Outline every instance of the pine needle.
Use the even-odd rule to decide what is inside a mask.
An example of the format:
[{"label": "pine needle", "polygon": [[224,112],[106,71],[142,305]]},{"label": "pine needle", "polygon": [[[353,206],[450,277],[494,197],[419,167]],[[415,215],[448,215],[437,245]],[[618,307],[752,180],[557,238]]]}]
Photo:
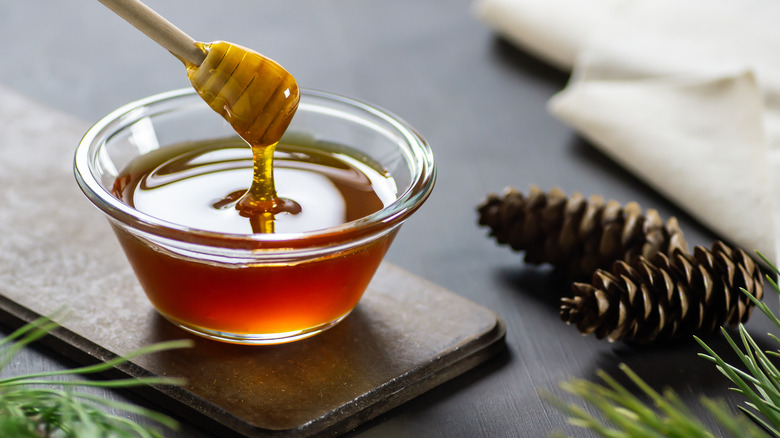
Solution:
[{"label": "pine needle", "polygon": [[[178,428],[178,423],[166,415],[128,403],[111,400],[78,391],[79,387],[124,388],[149,385],[182,385],[182,379],[162,377],[150,377],[108,380],[63,380],[53,378],[60,376],[76,377],[107,371],[138,356],[178,348],[190,347],[193,343],[185,340],[166,342],[147,346],[120,357],[102,363],[66,370],[34,373],[0,379],[0,436],[27,438],[55,437],[74,438],[79,437],[156,438],[162,437],[156,426],[141,425],[125,417],[108,413],[112,410],[148,419],[158,425],[173,429]],[[0,371],[26,346],[44,336],[59,325],[50,318],[40,318],[22,327],[0,340]]]},{"label": "pine needle", "polygon": [[[576,379],[561,383],[561,389],[582,399],[597,409],[605,420],[600,420],[577,405],[564,403],[558,398],[547,393],[542,393],[543,398],[568,415],[570,424],[588,429],[602,437],[615,438],[712,438],[717,436],[709,429],[684,405],[679,397],[670,388],[661,393],[654,390],[627,366],[621,363],[620,368],[650,402],[644,402],[601,370],[598,375],[606,383],[602,385],[585,380]],[[763,429],[750,421],[747,417],[731,412],[723,402],[701,397],[701,403],[720,426],[734,437],[764,438],[769,436]]]}]

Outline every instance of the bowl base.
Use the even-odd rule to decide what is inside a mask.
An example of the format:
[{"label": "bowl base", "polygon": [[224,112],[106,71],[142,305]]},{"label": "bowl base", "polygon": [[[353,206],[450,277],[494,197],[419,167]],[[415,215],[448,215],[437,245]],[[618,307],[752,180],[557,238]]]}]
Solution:
[{"label": "bowl base", "polygon": [[288,332],[264,334],[249,334],[243,333],[239,334],[208,329],[201,327],[181,322],[163,313],[158,311],[158,313],[171,323],[188,332],[195,335],[212,340],[228,343],[246,345],[272,345],[288,343],[308,338],[323,332],[333,327],[349,315],[350,311],[335,320],[316,326],[301,330]]}]

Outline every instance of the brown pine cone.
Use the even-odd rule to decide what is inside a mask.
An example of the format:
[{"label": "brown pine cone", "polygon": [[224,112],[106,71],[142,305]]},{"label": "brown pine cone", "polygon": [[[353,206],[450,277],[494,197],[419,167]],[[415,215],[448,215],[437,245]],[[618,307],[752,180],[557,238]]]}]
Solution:
[{"label": "brown pine cone", "polygon": [[637,255],[651,256],[659,251],[670,255],[677,247],[687,253],[687,245],[676,219],[672,217],[665,226],[656,210],[648,210],[646,217],[637,203],[633,202],[623,207],[616,201],[605,202],[601,196],[594,196],[587,200],[578,192],[569,198],[559,189],[552,189],[548,194],[532,185],[527,196],[513,188],[506,188],[502,197],[492,193],[478,206],[479,224],[490,228],[490,234],[501,244],[507,244],[516,251],[525,251],[525,262],[533,264],[547,263],[563,268],[570,277],[576,279],[588,279],[597,268],[608,268],[616,260],[626,260]]},{"label": "brown pine cone", "polygon": [[693,256],[677,249],[671,257],[659,252],[650,260],[642,256],[636,257],[629,263],[622,261],[615,262],[611,273],[600,269],[594,275],[591,284],[577,283],[573,285],[574,297],[561,299],[561,318],[567,323],[576,325],[582,334],[595,333],[598,338],[606,338],[610,341],[621,339],[641,343],[692,335],[706,336],[712,334],[721,326],[734,326],[748,320],[754,304],[740,289],[744,289],[759,300],[764,296],[761,269],[743,250],[731,248],[722,242],[716,242],[709,251],[699,246],[695,247]]}]

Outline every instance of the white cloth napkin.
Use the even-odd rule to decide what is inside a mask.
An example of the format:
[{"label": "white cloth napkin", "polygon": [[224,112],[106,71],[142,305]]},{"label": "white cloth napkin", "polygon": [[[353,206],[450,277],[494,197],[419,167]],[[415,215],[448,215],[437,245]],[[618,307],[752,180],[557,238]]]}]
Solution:
[{"label": "white cloth napkin", "polygon": [[548,102],[551,113],[576,129],[595,145],[718,234],[748,251],[759,250],[771,260],[777,260],[780,231],[780,50],[780,2],[771,0],[539,0],[477,0],[474,8],[479,17],[511,41],[562,68],[573,67],[571,82]]}]

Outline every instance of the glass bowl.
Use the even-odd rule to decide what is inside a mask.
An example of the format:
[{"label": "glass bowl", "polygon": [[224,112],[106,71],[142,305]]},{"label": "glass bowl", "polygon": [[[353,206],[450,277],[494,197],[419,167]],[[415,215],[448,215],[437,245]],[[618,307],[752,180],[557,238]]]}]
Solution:
[{"label": "glass bowl", "polygon": [[242,344],[276,344],[306,338],[332,327],[348,315],[360,299],[402,223],[423,204],[433,188],[436,173],[431,148],[411,127],[394,115],[370,105],[325,92],[302,90],[299,109],[280,144],[288,141],[345,155],[387,173],[396,186],[395,197],[377,212],[337,225],[311,231],[264,234],[218,232],[172,222],[138,210],[115,194],[115,184],[134,163],[147,156],[187,145],[235,138],[234,130],[189,88],[148,97],[117,109],[90,128],[76,149],[74,166],[77,183],[91,202],[106,215],[147,297],[162,316],[184,329],[209,339]]}]

